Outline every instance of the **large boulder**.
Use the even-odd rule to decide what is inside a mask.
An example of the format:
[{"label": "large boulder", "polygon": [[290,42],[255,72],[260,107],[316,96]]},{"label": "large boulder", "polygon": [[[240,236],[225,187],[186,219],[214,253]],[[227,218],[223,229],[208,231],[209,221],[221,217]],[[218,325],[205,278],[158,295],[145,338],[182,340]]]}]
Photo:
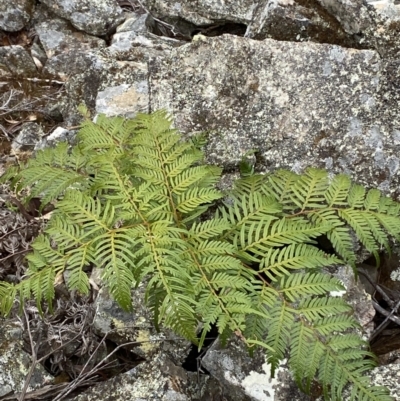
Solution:
[{"label": "large boulder", "polygon": [[179,3],[174,0],[143,0],[141,3],[155,16],[162,19],[166,17],[171,18],[180,18],[199,26],[210,24],[214,22],[223,20],[235,22],[247,23],[251,20],[254,7],[257,2],[253,0],[233,1],[227,2],[211,0],[202,0],[194,2],[189,0],[180,1]]},{"label": "large boulder", "polygon": [[86,32],[91,35],[100,36],[105,35],[115,29],[119,24],[123,22],[124,18],[122,10],[115,0],[42,0],[42,3],[46,4],[52,11],[61,17],[70,21],[75,28]]},{"label": "large boulder", "polygon": [[[23,329],[17,321],[11,321],[5,322],[0,319],[0,397],[12,394],[14,392],[21,392],[24,388],[26,380],[30,371],[32,362],[29,354],[23,350],[24,346],[23,337]],[[34,367],[29,385],[27,387],[27,391],[31,391],[51,382],[53,378],[46,372],[43,366],[37,363]]]},{"label": "large boulder", "polygon": [[325,0],[312,0],[308,1],[296,0],[264,0],[258,2],[246,35],[248,37],[260,40],[267,38],[289,41],[308,41],[335,44],[347,47],[361,48],[367,46],[362,39],[362,32],[373,24],[372,8],[367,6],[363,0],[341,0],[337,1]]},{"label": "large boulder", "polygon": [[15,0],[11,1],[7,0],[0,0],[0,29],[10,32],[15,32],[20,30],[24,28],[29,22],[31,18],[34,8],[35,4],[35,0]]},{"label": "large boulder", "polygon": [[310,43],[296,43],[271,40],[255,41],[235,36],[226,35],[216,38],[202,37],[194,43],[176,49],[162,59],[154,60],[150,68],[151,109],[165,108],[174,115],[177,128],[187,133],[195,131],[211,131],[207,155],[209,161],[222,165],[227,169],[235,168],[245,153],[255,149],[259,169],[289,168],[298,171],[307,166],[325,167],[331,172],[346,172],[364,184],[395,193],[399,186],[399,167],[398,148],[400,144],[400,121],[397,111],[397,94],[392,71],[397,69],[398,61],[384,62],[376,51],[347,49],[339,46]]}]

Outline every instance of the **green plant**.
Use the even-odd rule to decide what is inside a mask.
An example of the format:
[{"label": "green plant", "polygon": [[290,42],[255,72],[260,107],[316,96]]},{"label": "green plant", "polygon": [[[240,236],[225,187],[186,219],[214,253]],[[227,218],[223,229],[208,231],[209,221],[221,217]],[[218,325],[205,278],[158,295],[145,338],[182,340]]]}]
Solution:
[{"label": "green plant", "polygon": [[[221,168],[204,164],[201,148],[205,140],[199,136],[184,142],[163,111],[149,115],[140,115],[132,120],[99,116],[96,124],[86,119],[79,133],[78,144],[71,149],[65,142],[40,152],[23,169],[12,169],[2,180],[11,179],[15,191],[29,187],[30,196],[40,196],[45,204],[53,201],[55,209],[45,230],[32,244],[33,252],[27,256],[29,266],[27,278],[18,284],[0,283],[0,310],[4,315],[9,312],[17,294],[23,299],[34,295],[39,306],[44,299],[50,306],[54,297],[54,279],[68,269],[68,287],[84,293],[89,292],[88,268],[94,265],[103,267],[103,279],[117,301],[126,309],[131,309],[131,288],[141,283],[146,283],[146,301],[153,312],[156,325],[163,324],[202,347],[207,333],[214,324],[225,341],[234,331],[251,350],[257,346],[264,348],[273,373],[284,356],[289,353],[289,365],[300,388],[308,392],[315,377],[320,381],[326,399],[341,400],[343,387],[349,382],[352,386],[351,399],[370,401],[392,400],[386,389],[370,385],[363,373],[375,365],[366,344],[353,332],[358,325],[349,306],[340,298],[331,297],[329,292],[343,289],[342,283],[323,271],[324,267],[347,263],[354,267],[356,258],[353,249],[354,235],[376,258],[381,247],[388,247],[388,235],[400,238],[399,204],[384,196],[376,189],[366,190],[341,174],[330,179],[325,171],[310,168],[301,176],[286,170],[267,175],[248,174],[237,181],[231,191],[224,193],[214,188],[221,175]],[[318,249],[317,238],[325,234],[336,251],[335,256]]]}]

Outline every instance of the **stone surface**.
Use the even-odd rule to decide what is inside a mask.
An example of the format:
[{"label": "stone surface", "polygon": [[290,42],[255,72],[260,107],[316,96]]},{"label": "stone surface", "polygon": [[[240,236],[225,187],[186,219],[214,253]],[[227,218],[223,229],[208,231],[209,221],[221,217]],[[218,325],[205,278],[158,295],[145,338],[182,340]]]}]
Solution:
[{"label": "stone surface", "polygon": [[3,76],[31,76],[37,73],[37,68],[32,58],[28,52],[23,47],[19,45],[13,46],[6,46],[0,47],[0,77]]},{"label": "stone surface", "polygon": [[372,12],[371,8],[367,6],[365,0],[316,0],[323,8],[325,10],[337,20],[338,20],[341,26],[348,35],[357,35],[370,28],[374,23],[374,18],[375,14]]},{"label": "stone surface", "polygon": [[137,367],[108,381],[95,385],[78,396],[69,400],[72,401],[145,401],[149,400],[166,401],[191,401],[195,398],[192,398],[188,383],[189,380],[187,372],[182,368],[176,365],[168,358],[164,354],[160,353],[155,356],[152,360],[138,365]]},{"label": "stone surface", "polygon": [[35,4],[35,0],[0,0],[0,29],[10,32],[15,32],[20,30],[24,28],[28,23],[32,15]]},{"label": "stone surface", "polygon": [[86,32],[91,35],[100,36],[105,35],[115,29],[124,19],[122,9],[120,8],[115,0],[42,0],[42,3],[46,4],[52,11],[61,17],[70,21],[75,28]]},{"label": "stone surface", "polygon": [[61,127],[57,127],[51,134],[44,138],[40,139],[38,143],[36,144],[34,149],[35,151],[49,147],[55,146],[58,142],[62,142],[66,141],[68,142],[72,142],[75,136],[75,133],[65,129]]},{"label": "stone surface", "polygon": [[60,19],[52,19],[40,23],[35,26],[36,31],[48,58],[50,58],[61,53],[76,50],[80,50],[82,51],[105,47],[105,41],[96,37],[85,34],[85,33],[76,31],[67,21]]},{"label": "stone surface", "polygon": [[[257,352],[254,358],[250,357],[247,351],[239,339],[235,338],[229,341],[227,347],[223,348],[217,340],[208,351],[202,361],[202,365],[209,371],[211,375],[219,380],[223,386],[229,399],[233,401],[243,401],[264,400],[263,396],[273,397],[274,391],[267,372],[263,370],[265,361],[264,357],[261,352]],[[262,398],[254,398],[259,394]],[[261,378],[262,374],[266,376]],[[268,398],[270,401],[274,398]]]},{"label": "stone surface", "polygon": [[221,21],[221,20],[234,22],[247,23],[250,21],[255,4],[255,0],[230,1],[230,2],[210,0],[199,0],[195,2],[188,0],[184,0],[177,2],[174,0],[143,0],[142,3],[154,15],[162,19],[167,16],[170,18],[181,18],[194,24],[199,26],[204,25],[211,24],[216,21]]},{"label": "stone surface", "polygon": [[148,65],[142,62],[116,61],[110,58],[108,51],[96,51],[86,52],[82,50],[78,52],[71,51],[66,53],[62,53],[49,59],[44,68],[45,73],[58,76],[59,79],[66,81],[66,95],[60,109],[66,123],[73,126],[80,122],[81,117],[77,110],[78,105],[82,103],[87,106],[90,110],[95,111],[97,101],[98,111],[111,115],[118,113],[128,116],[134,116],[138,111],[149,112],[148,89]]},{"label": "stone surface", "polygon": [[[357,27],[365,24],[365,13],[368,17],[368,11],[360,0],[349,0],[344,5],[342,1],[332,2],[325,0],[296,1],[291,0],[261,0],[258,4],[246,34],[247,37],[262,40],[266,38],[288,41],[309,41],[341,45],[345,47],[360,47],[359,38],[353,35],[359,33]],[[346,10],[350,7],[361,6],[356,18],[352,13],[346,18]]]},{"label": "stone surface", "polygon": [[364,284],[354,276],[354,273],[350,266],[339,266],[335,273],[333,275],[341,281],[346,289],[345,294],[333,294],[337,296],[343,296],[343,299],[350,305],[351,305],[354,311],[354,316],[361,326],[361,333],[365,339],[369,338],[374,329],[374,324],[373,320],[376,313],[371,301],[371,296],[366,292]]},{"label": "stone surface", "polygon": [[374,3],[373,5],[376,11],[376,21],[375,26],[365,33],[365,40],[370,43],[370,46],[375,48],[382,57],[389,59],[389,58],[394,59],[398,58],[400,53],[400,39],[399,35],[400,31],[400,5],[398,4],[394,5],[393,1],[383,1]]},{"label": "stone surface", "polygon": [[124,115],[122,116],[133,118],[138,112],[142,112],[148,110],[148,88],[147,81],[141,80],[132,85],[124,84],[106,88],[98,93],[96,100],[96,112],[104,114],[108,116]]},{"label": "stone surface", "polygon": [[139,33],[135,31],[125,31],[114,34],[112,41],[111,46],[107,49],[111,57],[118,60],[131,61],[137,61],[141,62],[150,60],[151,58],[160,57],[164,52],[183,45],[185,42],[172,38],[160,37],[146,33]]},{"label": "stone surface", "polygon": [[[134,31],[138,33],[141,32],[147,32],[147,28],[145,23],[148,16],[147,14],[141,14],[143,15],[133,13],[127,17],[124,23],[118,26],[116,30],[116,33]],[[114,33],[113,38],[114,39],[115,38],[115,34]]]},{"label": "stone surface", "polygon": [[[255,357],[251,359],[242,343],[235,339],[228,342],[227,348],[222,348],[219,342],[214,343],[202,360],[202,365],[216,378],[222,383],[230,401],[324,401],[319,388],[314,388],[314,396],[309,396],[299,391],[297,386],[286,366],[286,361],[282,361],[275,373],[275,377],[271,379],[270,367],[265,361],[262,353],[256,353]],[[400,389],[400,364],[392,364],[390,365],[376,368],[370,372],[371,381],[374,385],[387,386],[395,401]],[[343,401],[350,401],[350,392],[346,389],[343,393]]]},{"label": "stone surface", "polygon": [[15,152],[28,151],[32,151],[35,147],[43,135],[43,131],[40,125],[36,123],[32,122],[33,123],[24,123],[17,137],[13,141],[11,146],[14,151]]},{"label": "stone surface", "polygon": [[[19,392],[23,389],[27,375],[29,371],[31,363],[31,357],[23,349],[22,329],[20,324],[14,321],[5,321],[0,318],[0,397],[7,395],[13,392]],[[46,373],[42,366],[39,363],[34,369],[30,384],[27,391],[31,391],[51,382],[52,377]]]},{"label": "stone surface", "polygon": [[[177,128],[188,134],[208,130],[210,141],[206,149],[207,161],[224,166],[226,183],[237,171],[237,165],[246,151],[256,150],[253,160],[258,171],[269,171],[282,167],[299,171],[310,165],[327,168],[331,173],[346,172],[359,182],[397,196],[400,180],[400,119],[398,115],[400,58],[400,6],[392,1],[332,0],[192,1],[142,0],[143,5],[154,15],[127,14],[126,23],[116,0],[44,0],[37,4],[33,19],[27,1],[0,1],[0,28],[11,31],[30,24],[37,36],[32,47],[12,42],[13,46],[0,47],[0,76],[20,75],[54,79],[65,82],[65,98],[56,106],[61,112],[64,125],[42,140],[39,125],[28,123],[13,141],[13,151],[30,150],[52,145],[60,140],[71,140],[81,118],[76,107],[82,102],[93,112],[132,117],[138,113],[164,108],[172,113]],[[188,352],[188,343],[163,330],[157,333],[142,302],[140,288],[136,294],[134,314],[127,314],[119,309],[102,288],[97,301],[96,329],[99,335],[110,334],[118,344],[133,340],[132,352],[146,360],[134,369],[87,390],[74,400],[106,400],[281,401],[310,401],[298,391],[284,362],[272,381],[264,356],[258,353],[253,360],[235,337],[224,350],[216,342],[202,362],[213,376],[205,377],[194,372],[187,373],[181,366]],[[349,299],[365,331],[369,332],[374,311],[362,287],[355,284],[351,273],[343,269],[338,277],[345,283]],[[23,372],[16,381],[9,374],[10,357],[1,365],[8,350],[0,354],[0,392],[5,393],[20,389],[30,359],[25,355]],[[398,364],[373,370],[372,377],[376,384],[387,384],[394,395],[398,392]],[[244,38],[227,35],[211,38],[232,31],[238,31]],[[391,274],[398,281],[398,265]],[[174,36],[168,29],[180,31],[181,36]],[[107,49],[103,39],[92,35],[107,36]],[[161,25],[157,17],[170,25]],[[9,40],[18,40],[17,34]],[[8,265],[5,274],[13,268]]]},{"label": "stone surface", "polygon": [[141,357],[150,360],[152,356],[162,351],[170,354],[170,357],[177,363],[182,363],[185,359],[190,349],[191,343],[177,336],[168,330],[163,329],[158,333],[154,327],[151,313],[145,305],[144,296],[144,289],[143,286],[133,290],[133,312],[127,312],[120,308],[116,302],[111,298],[108,292],[104,287],[100,290],[99,295],[95,303],[96,313],[93,324],[97,334],[101,337],[108,333],[107,338],[118,344],[122,344],[128,342],[134,342],[138,344],[131,345],[130,350]]},{"label": "stone surface", "polygon": [[393,78],[393,71],[397,71],[398,61],[384,63],[375,51],[362,51],[324,44],[283,42],[274,40],[254,41],[234,36],[225,35],[217,38],[202,38],[194,43],[173,50],[170,55],[154,61],[150,69],[151,109],[167,108],[174,116],[176,127],[186,133],[206,130],[211,131],[207,154],[209,161],[230,169],[237,166],[242,156],[251,149],[257,150],[258,165],[263,169],[290,168],[300,172],[306,166],[326,167],[330,172],[346,172],[363,184],[377,187],[387,192],[395,193],[399,186],[399,167],[400,123],[396,107],[398,95]]}]

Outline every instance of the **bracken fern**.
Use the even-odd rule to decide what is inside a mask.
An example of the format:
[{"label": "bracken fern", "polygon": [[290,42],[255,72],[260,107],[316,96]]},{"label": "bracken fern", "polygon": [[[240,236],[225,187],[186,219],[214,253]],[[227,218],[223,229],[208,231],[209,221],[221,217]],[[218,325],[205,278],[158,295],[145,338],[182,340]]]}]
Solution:
[{"label": "bracken fern", "polygon": [[[221,168],[204,164],[201,148],[205,140],[199,136],[185,142],[171,126],[171,119],[162,111],[147,115],[140,115],[132,120],[99,116],[96,123],[86,119],[78,135],[78,145],[71,148],[64,142],[40,152],[21,169],[11,169],[2,179],[10,181],[16,192],[27,187],[31,196],[41,197],[44,204],[50,202],[56,207],[43,233],[32,244],[33,252],[27,256],[29,267],[26,279],[15,285],[0,281],[0,310],[4,315],[10,312],[15,296],[24,299],[34,295],[39,305],[45,300],[51,306],[54,296],[54,282],[57,276],[68,270],[67,286],[84,294],[89,292],[88,269],[96,265],[103,269],[103,280],[118,303],[128,311],[131,307],[131,289],[143,282],[146,286],[146,300],[154,315],[155,324],[169,327],[202,347],[208,330],[216,325],[223,340],[233,333],[239,335],[249,349],[263,347],[273,373],[282,359],[289,355],[288,363],[300,388],[309,393],[313,379],[320,380],[326,400],[341,400],[344,385],[351,384],[351,400],[384,401],[392,399],[385,388],[370,385],[364,373],[375,365],[365,343],[353,332],[358,326],[349,307],[342,299],[331,297],[329,292],[343,290],[342,283],[322,270],[326,267],[347,263],[355,268],[354,234],[365,248],[377,257],[382,246],[388,248],[389,236],[400,238],[399,204],[374,189],[367,191],[342,174],[330,179],[325,171],[311,168],[301,175],[288,171],[278,171],[269,175],[246,174],[227,194],[214,188],[221,175]],[[318,248],[317,238],[325,234],[335,250],[335,256]],[[218,199],[219,205],[212,218],[205,214]]]}]

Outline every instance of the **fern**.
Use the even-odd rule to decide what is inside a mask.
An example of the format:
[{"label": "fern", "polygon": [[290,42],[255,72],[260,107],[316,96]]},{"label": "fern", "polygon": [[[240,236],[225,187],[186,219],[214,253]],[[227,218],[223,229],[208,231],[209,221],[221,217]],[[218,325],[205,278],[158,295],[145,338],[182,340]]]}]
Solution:
[{"label": "fern", "polygon": [[[56,207],[43,233],[32,244],[32,252],[26,257],[29,265],[26,279],[15,285],[0,281],[0,312],[8,315],[17,296],[23,300],[34,295],[40,307],[44,301],[51,307],[54,296],[54,279],[68,270],[67,286],[87,295],[89,289],[88,271],[93,265],[102,267],[104,281],[119,304],[129,311],[132,288],[142,283],[146,285],[146,300],[154,315],[156,326],[165,325],[202,347],[208,331],[215,325],[224,341],[234,332],[241,337],[251,352],[257,347],[264,348],[273,373],[282,359],[289,355],[288,363],[300,388],[309,393],[314,378],[320,380],[326,400],[340,400],[344,385],[352,385],[351,399],[367,401],[391,400],[386,389],[371,386],[363,374],[375,364],[364,342],[353,332],[357,325],[348,305],[341,299],[330,297],[330,292],[344,289],[339,281],[324,272],[323,268],[346,263],[355,267],[354,237],[377,258],[382,247],[389,249],[389,238],[400,238],[400,205],[374,189],[367,191],[342,174],[331,178],[324,170],[310,169],[300,175],[284,170],[268,175],[257,175],[246,165],[244,177],[237,181],[231,191],[223,193],[215,188],[222,172],[219,167],[204,164],[201,147],[206,143],[201,135],[185,142],[171,126],[171,120],[163,111],[140,116],[132,120],[99,116],[96,123],[85,120],[78,135],[78,145],[71,148],[64,143],[40,152],[20,170],[14,168],[3,177],[16,190],[29,189],[29,196],[41,196],[44,204],[50,202]],[[318,248],[317,239],[326,234],[337,255],[329,255]]]}]

